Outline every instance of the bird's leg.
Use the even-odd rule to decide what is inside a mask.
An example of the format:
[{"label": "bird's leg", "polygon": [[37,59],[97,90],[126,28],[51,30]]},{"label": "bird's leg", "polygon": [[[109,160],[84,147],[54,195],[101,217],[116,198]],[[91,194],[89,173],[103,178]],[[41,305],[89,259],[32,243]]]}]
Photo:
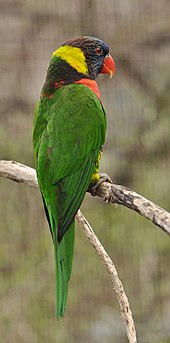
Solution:
[{"label": "bird's leg", "polygon": [[103,182],[113,183],[110,177],[105,173],[98,173],[97,175],[99,179],[94,183],[96,184],[90,184],[89,189],[92,195],[96,195],[96,191]]},{"label": "bird's leg", "polygon": [[[105,173],[96,173],[98,174],[94,174],[92,175],[96,175],[96,180],[95,184],[94,181],[90,184],[89,189],[88,189],[92,196],[96,196],[97,194],[97,190],[102,183],[105,182],[112,183],[112,181],[110,177]],[[108,197],[107,195],[104,200],[105,201],[108,203],[110,201],[110,197],[108,193]]]},{"label": "bird's leg", "polygon": [[[99,163],[101,158],[102,152],[102,147],[99,152],[98,157],[95,163],[95,166],[94,171],[92,175],[90,184],[88,190],[91,194],[92,196],[96,196],[97,194],[97,190],[100,185],[104,182],[112,183],[112,181],[110,177],[105,173],[98,173],[99,169]],[[110,200],[110,198],[109,193],[104,199],[104,201],[109,202]]]}]

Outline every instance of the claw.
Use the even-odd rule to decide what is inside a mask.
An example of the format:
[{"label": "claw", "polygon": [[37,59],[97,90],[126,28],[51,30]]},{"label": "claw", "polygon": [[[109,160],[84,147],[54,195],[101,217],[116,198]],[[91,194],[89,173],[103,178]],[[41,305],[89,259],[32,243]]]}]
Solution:
[{"label": "claw", "polygon": [[100,178],[99,183],[102,184],[104,182],[113,183],[110,177],[105,173],[99,173]]},{"label": "claw", "polygon": [[[89,188],[89,190],[92,196],[96,196],[97,193],[96,192],[100,185],[104,182],[112,183],[112,181],[110,177],[105,173],[99,173],[100,179],[95,185]],[[107,202],[109,202],[109,200],[107,196],[106,199],[103,199]]]}]

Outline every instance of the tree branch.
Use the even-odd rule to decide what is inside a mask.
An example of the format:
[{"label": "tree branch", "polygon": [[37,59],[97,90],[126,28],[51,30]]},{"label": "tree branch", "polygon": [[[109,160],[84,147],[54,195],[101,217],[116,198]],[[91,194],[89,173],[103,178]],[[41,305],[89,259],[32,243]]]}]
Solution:
[{"label": "tree branch", "polygon": [[35,169],[32,168],[22,164],[18,162],[5,160],[0,160],[0,176],[14,181],[20,183],[24,183],[30,186],[32,186],[36,188],[38,188],[38,183]]},{"label": "tree branch", "polygon": [[[126,331],[129,343],[137,343],[136,332],[129,303],[122,284],[119,278],[115,267],[112,261],[106,252],[104,248],[96,236],[87,220],[79,210],[76,215],[76,219],[81,227],[84,231],[87,237],[92,245],[95,249],[99,256],[106,270],[109,275],[113,285],[120,307],[122,318],[125,323],[126,327]],[[36,175],[36,171],[32,168],[28,167],[17,162],[0,160],[0,176],[7,178],[20,183],[24,183],[34,187],[38,188],[38,184]],[[106,188],[105,193],[103,187],[100,187],[101,194],[99,196],[106,199],[110,198],[109,190]],[[104,188],[108,186],[106,182]]]},{"label": "tree branch", "polygon": [[[135,211],[150,220],[168,234],[170,234],[170,214],[166,211],[147,199],[126,187],[105,182],[97,189],[96,194],[104,200],[123,205],[130,209]],[[124,291],[123,286],[118,277],[117,271],[112,261],[97,238],[89,224],[79,209],[76,218],[81,227],[85,232],[88,239],[96,250],[110,277],[119,302],[122,316],[123,319],[126,324],[126,331],[130,343],[135,343],[137,342],[135,329],[133,320],[127,297]],[[0,160],[0,176],[7,178],[20,183],[24,183],[34,187],[38,188],[36,173],[34,169],[13,161],[6,161]]]},{"label": "tree branch", "polygon": [[[96,195],[102,198],[103,200],[122,205],[140,214],[146,218],[150,220],[164,231],[170,235],[170,213],[160,207],[149,200],[138,194],[132,190],[124,186],[104,182],[96,191]],[[0,160],[0,176],[5,177],[17,182],[21,183],[25,183],[31,186],[38,188],[36,173],[34,169],[13,161],[8,161]]]},{"label": "tree branch", "polygon": [[124,206],[138,213],[144,217],[152,221],[152,223],[161,228],[165,232],[170,235],[170,213],[160,207],[151,201],[140,195],[134,191],[124,186],[115,184],[111,184],[104,182],[97,190],[97,195],[103,199],[107,201],[107,199],[113,203],[119,204]]}]

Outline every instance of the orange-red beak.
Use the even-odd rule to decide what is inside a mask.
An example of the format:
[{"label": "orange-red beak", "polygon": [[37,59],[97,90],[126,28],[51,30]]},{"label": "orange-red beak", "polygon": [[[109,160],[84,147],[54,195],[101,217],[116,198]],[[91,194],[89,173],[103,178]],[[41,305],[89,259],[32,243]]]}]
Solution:
[{"label": "orange-red beak", "polygon": [[111,79],[115,71],[115,63],[111,55],[107,55],[104,60],[103,65],[103,66],[100,73],[106,74],[110,74],[110,77]]}]

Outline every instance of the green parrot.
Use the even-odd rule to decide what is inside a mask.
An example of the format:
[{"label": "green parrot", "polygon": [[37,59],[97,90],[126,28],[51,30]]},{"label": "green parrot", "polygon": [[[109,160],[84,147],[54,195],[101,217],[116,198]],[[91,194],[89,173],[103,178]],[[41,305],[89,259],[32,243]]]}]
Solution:
[{"label": "green parrot", "polygon": [[82,202],[86,192],[89,186],[96,185],[100,179],[98,172],[102,146],[105,140],[106,126],[106,116],[100,98],[99,90],[95,79],[99,73],[108,74],[112,76],[115,70],[115,66],[113,58],[109,54],[109,48],[102,40],[92,37],[84,36],[69,40],[60,46],[53,54],[49,65],[45,82],[41,92],[40,98],[35,109],[33,135],[33,145],[36,171],[40,190],[41,191],[46,215],[49,225],[54,246],[54,251],[56,271],[56,315],[58,319],[64,315],[67,300],[68,286],[72,268],[74,241],[75,216]]}]

